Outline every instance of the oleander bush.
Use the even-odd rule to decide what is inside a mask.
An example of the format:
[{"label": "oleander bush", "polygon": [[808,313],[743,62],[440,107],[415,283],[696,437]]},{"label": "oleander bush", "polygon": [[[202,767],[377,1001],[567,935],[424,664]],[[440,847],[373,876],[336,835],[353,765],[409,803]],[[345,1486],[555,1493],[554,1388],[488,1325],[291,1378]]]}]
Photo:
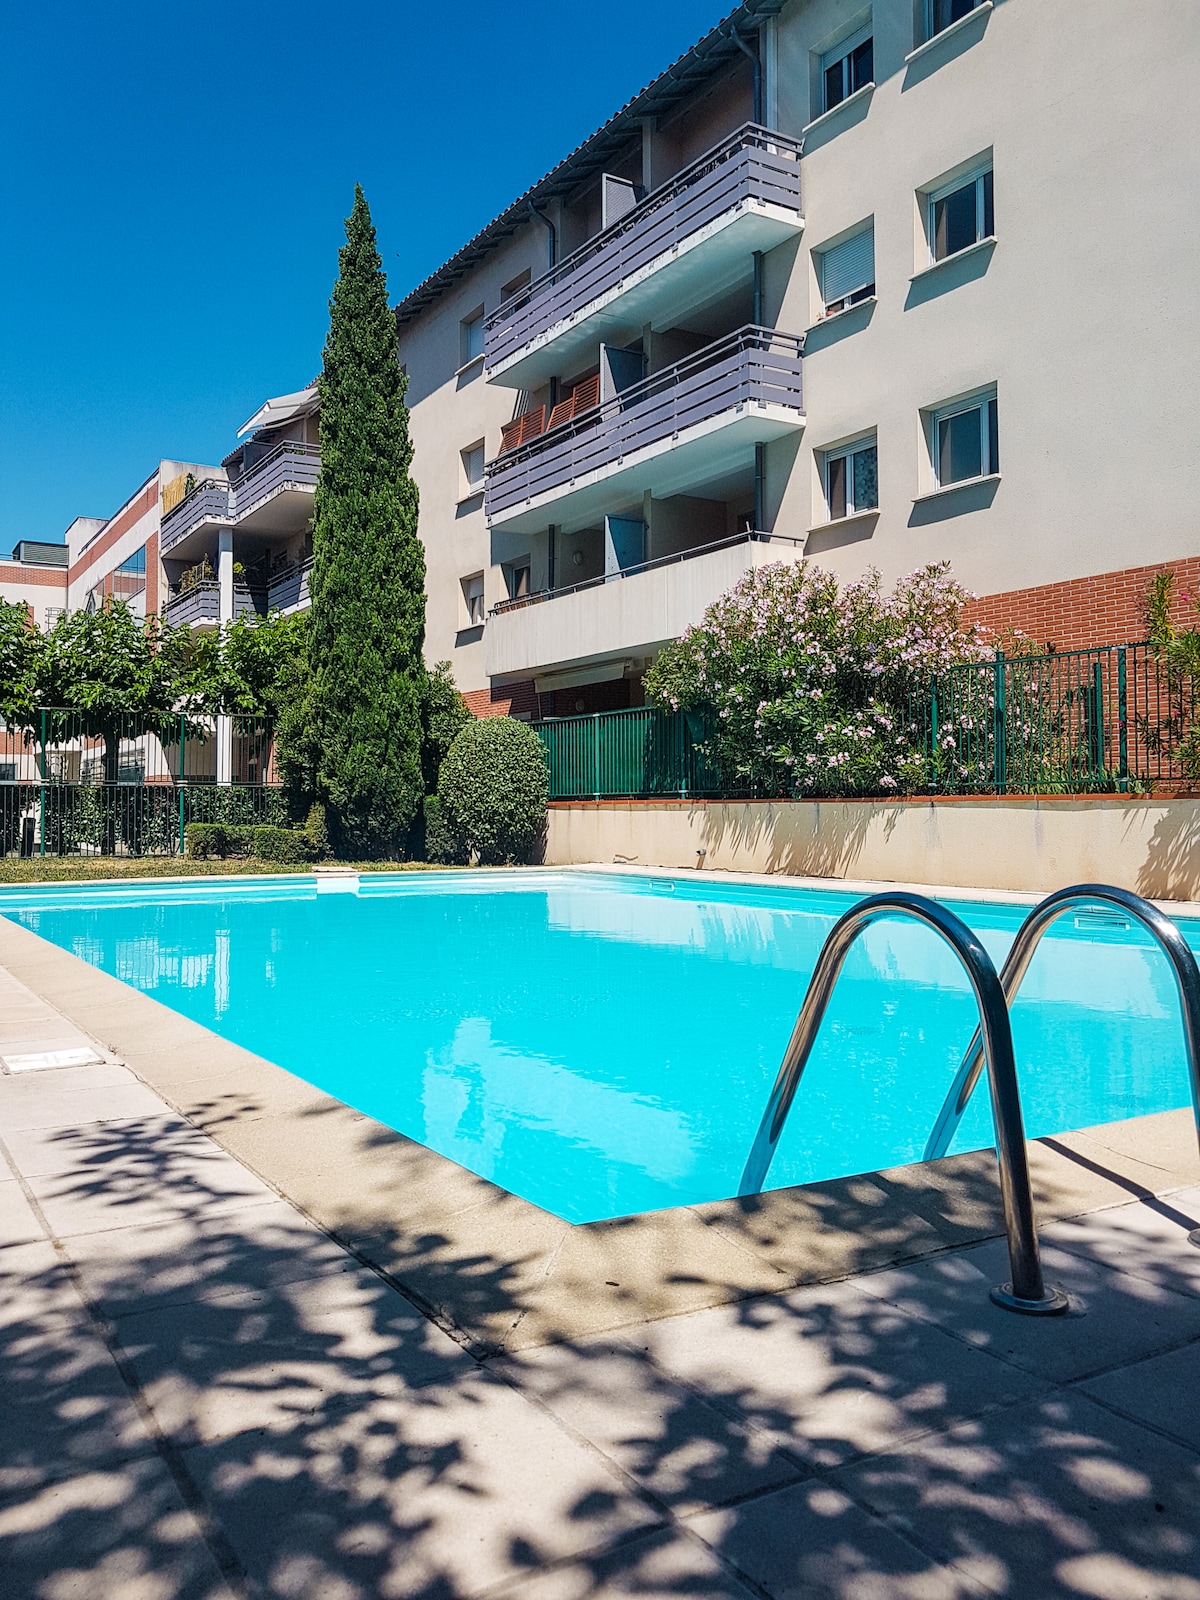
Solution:
[{"label": "oleander bush", "polygon": [[[508,717],[494,717],[471,722],[457,735],[442,764],[434,819],[437,847],[446,853],[437,859],[474,861],[487,865],[528,863],[545,833],[548,790],[548,769],[542,743],[529,725]],[[426,811],[427,842],[430,816]]]},{"label": "oleander bush", "polygon": [[644,681],[651,700],[666,710],[691,712],[704,731],[704,751],[729,790],[803,796],[900,794],[927,790],[932,781],[952,782],[959,730],[947,725],[930,750],[927,715],[931,682],[949,668],[988,661],[993,653],[980,630],[965,619],[970,594],[952,578],[948,562],[929,566],[900,580],[885,594],[878,571],[840,587],[837,577],[806,562],[770,565],[751,571],[656,659]]}]

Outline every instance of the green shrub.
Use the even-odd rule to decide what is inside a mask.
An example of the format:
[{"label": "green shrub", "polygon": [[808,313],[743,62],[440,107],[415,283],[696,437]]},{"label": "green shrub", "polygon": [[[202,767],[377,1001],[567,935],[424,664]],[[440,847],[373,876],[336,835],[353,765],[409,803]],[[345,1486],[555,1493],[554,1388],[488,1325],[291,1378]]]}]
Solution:
[{"label": "green shrub", "polygon": [[302,830],[308,846],[309,858],[315,861],[326,860],[330,854],[330,842],[325,807],[316,801],[310,808]]},{"label": "green shrub", "polygon": [[185,827],[185,855],[194,859],[223,859],[229,857],[250,857],[254,852],[254,827],[236,826],[223,823],[188,823]]},{"label": "green shrub", "polygon": [[444,865],[457,865],[463,862],[465,854],[463,848],[447,824],[442,803],[438,795],[428,795],[424,802],[424,858],[427,862]]},{"label": "green shrub", "polygon": [[259,860],[276,862],[282,864],[298,864],[311,860],[311,848],[309,838],[305,832],[266,825],[252,829],[253,856]]},{"label": "green shrub", "polygon": [[439,785],[440,823],[468,859],[475,858],[482,864],[528,862],[545,828],[548,788],[547,764],[541,741],[529,726],[512,718],[498,717],[473,721],[457,735],[443,762]]}]

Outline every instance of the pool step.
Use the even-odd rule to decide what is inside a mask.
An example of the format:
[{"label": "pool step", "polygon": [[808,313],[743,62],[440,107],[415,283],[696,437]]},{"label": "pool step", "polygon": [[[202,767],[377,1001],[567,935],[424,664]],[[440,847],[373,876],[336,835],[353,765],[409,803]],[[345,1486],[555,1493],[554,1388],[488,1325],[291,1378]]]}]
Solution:
[{"label": "pool step", "polygon": [[318,865],[315,870],[317,893],[351,893],[355,894],[359,893],[360,876],[357,870],[351,867],[336,865]]}]

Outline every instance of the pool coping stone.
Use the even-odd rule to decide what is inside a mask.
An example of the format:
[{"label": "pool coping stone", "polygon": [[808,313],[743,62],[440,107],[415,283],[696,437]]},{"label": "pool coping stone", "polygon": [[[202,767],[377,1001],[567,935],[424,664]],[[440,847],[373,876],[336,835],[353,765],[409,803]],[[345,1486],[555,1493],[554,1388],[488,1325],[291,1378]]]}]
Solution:
[{"label": "pool coping stone", "polygon": [[[836,1180],[586,1224],[566,1222],[320,1091],[287,1070],[236,1045],[1,916],[0,964],[308,1217],[396,1286],[463,1344],[479,1353],[520,1350],[633,1327],[644,1322],[899,1265],[1003,1234],[995,1156],[981,1151]],[[1200,1169],[1192,1112],[1178,1109],[1030,1142],[1030,1161],[1039,1215],[1043,1224],[1197,1185]],[[721,882],[779,883],[769,876],[721,874]],[[711,877],[715,874],[640,870],[638,876]],[[859,890],[841,880],[804,880],[807,886]]]}]

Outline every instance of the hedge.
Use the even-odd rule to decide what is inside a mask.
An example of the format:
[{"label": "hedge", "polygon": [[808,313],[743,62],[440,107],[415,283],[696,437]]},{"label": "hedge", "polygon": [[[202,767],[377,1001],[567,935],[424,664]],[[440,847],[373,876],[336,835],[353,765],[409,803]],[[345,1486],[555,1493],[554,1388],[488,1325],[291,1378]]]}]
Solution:
[{"label": "hedge", "polygon": [[529,862],[543,836],[547,815],[548,771],[543,745],[529,725],[509,717],[492,717],[472,722],[457,735],[444,760],[439,781],[437,824],[446,831],[437,835],[452,860],[476,860],[483,865]]}]

